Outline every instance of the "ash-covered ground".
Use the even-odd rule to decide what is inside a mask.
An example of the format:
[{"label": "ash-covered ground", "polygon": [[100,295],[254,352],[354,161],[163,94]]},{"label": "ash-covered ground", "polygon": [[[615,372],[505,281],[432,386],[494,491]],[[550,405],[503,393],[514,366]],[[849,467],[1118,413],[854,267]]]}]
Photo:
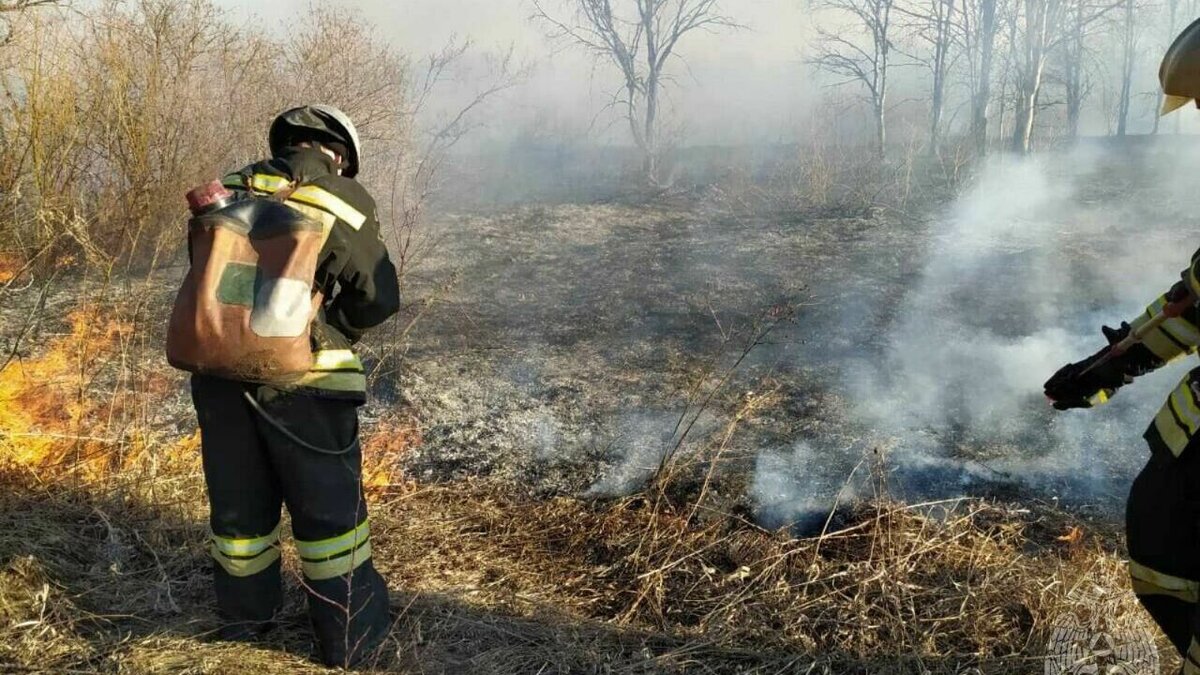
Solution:
[{"label": "ash-covered ground", "polygon": [[[1180,373],[1178,365],[1140,381],[1102,410],[1053,415],[1040,394],[1040,383],[1061,365],[1100,348],[1099,325],[1131,318],[1176,279],[1199,241],[1190,227],[1194,187],[1187,178],[1188,152],[1164,143],[1084,148],[1027,160],[998,160],[965,184],[957,201],[867,211],[734,205],[719,192],[702,191],[645,202],[552,203],[437,216],[430,230],[438,244],[409,277],[411,296],[440,298],[412,332],[399,391],[418,411],[425,441],[404,464],[411,477],[428,482],[480,475],[518,485],[536,494],[624,494],[644,484],[665,452],[680,443],[680,456],[708,458],[721,445],[721,472],[744,476],[733,496],[771,526],[821,517],[833,504],[886,486],[895,497],[928,500],[974,494],[1053,500],[1114,516],[1146,452],[1139,436]],[[795,307],[794,316],[777,324],[706,406],[695,390],[712,391],[758,329],[782,307]],[[764,402],[735,423],[735,417],[755,395]]]},{"label": "ash-covered ground", "polygon": [[[1196,247],[1194,179],[1200,154],[1179,140],[1084,148],[1026,159],[999,159],[964,182],[958,198],[935,201],[914,196],[904,208],[801,208],[771,199],[736,199],[716,187],[639,200],[563,200],[437,213],[424,231],[433,245],[405,277],[409,302],[434,301],[404,338],[399,377],[375,376],[374,399],[363,414],[368,434],[393,413],[416,416],[422,441],[401,462],[406,475],[423,483],[482,477],[538,495],[623,495],[642,487],[669,450],[691,471],[702,474],[716,456],[720,503],[770,526],[819,524],[834,505],[879,492],[915,502],[974,494],[1051,501],[1116,519],[1133,476],[1147,457],[1140,435],[1191,359],[1136,381],[1102,409],[1053,414],[1041,396],[1041,383],[1057,368],[1101,347],[1100,326],[1130,319],[1175,281]],[[148,280],[48,279],[8,292],[0,306],[4,353],[30,359],[64,330],[64,319],[84,297],[111,298],[110,285],[130,289],[148,324],[162,328],[182,267],[175,264]],[[184,375],[174,374],[180,388],[153,412],[164,438],[194,429]],[[169,374],[153,336],[140,338],[155,367]],[[365,352],[369,361],[394,331],[369,339]],[[766,325],[772,329],[734,367]]]},{"label": "ash-covered ground", "polygon": [[[765,383],[780,389],[778,405],[747,422],[729,454],[753,457],[757,450],[806,438],[836,438],[849,432],[843,404],[823,381],[828,364],[804,362],[802,340],[821,339],[827,346],[865,344],[872,336],[817,335],[801,325],[814,322],[830,323],[838,311],[819,295],[823,288],[854,285],[865,267],[895,288],[920,252],[923,224],[856,217],[800,220],[788,213],[748,217],[705,207],[701,204],[527,206],[496,215],[451,217],[441,221],[445,238],[419,274],[433,280],[458,276],[445,300],[415,331],[403,388],[432,423],[411,469],[419,479],[444,479],[473,473],[514,478],[534,491],[618,493],[637,487],[658,462],[661,452],[678,442],[677,424],[698,418],[684,443],[697,446],[722,431],[746,394]],[[699,379],[720,379],[776,308],[799,305],[794,324],[781,323],[735,372],[734,380],[703,411],[694,391]]]}]

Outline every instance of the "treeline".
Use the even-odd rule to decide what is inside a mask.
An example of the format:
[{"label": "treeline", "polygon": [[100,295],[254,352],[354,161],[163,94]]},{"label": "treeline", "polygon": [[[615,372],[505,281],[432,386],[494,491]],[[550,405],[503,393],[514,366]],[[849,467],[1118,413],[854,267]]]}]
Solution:
[{"label": "treeline", "polygon": [[810,63],[833,78],[833,85],[852,86],[864,94],[873,126],[875,151],[880,157],[889,153],[889,124],[899,104],[915,95],[924,104],[924,146],[936,154],[948,138],[964,141],[979,154],[998,148],[1027,154],[1036,144],[1077,137],[1088,118],[1107,132],[1121,137],[1129,133],[1137,116],[1146,122],[1146,130],[1156,134],[1163,128],[1155,113],[1161,101],[1155,77],[1160,58],[1174,36],[1196,16],[1200,5],[1196,0],[814,0],[818,36],[810,51]]},{"label": "treeline", "polygon": [[366,143],[365,179],[378,193],[400,195],[399,202],[383,200],[380,210],[401,209],[414,173],[404,150],[411,140],[410,63],[356,16],[313,8],[287,32],[286,40],[269,37],[261,26],[239,25],[207,0],[110,0],[80,11],[44,6],[5,13],[7,41],[0,46],[0,207],[0,258],[30,268],[72,259],[105,266],[153,264],[183,244],[184,192],[266,153],[266,131],[273,116],[288,105],[317,101],[341,106],[357,123]]}]

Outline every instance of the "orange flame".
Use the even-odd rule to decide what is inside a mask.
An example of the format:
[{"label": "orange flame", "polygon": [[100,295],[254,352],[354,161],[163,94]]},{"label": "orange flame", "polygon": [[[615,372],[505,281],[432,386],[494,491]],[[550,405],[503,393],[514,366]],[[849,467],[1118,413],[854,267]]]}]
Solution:
[{"label": "orange flame", "polygon": [[128,323],[105,317],[92,307],[74,311],[69,317],[70,333],[51,342],[41,356],[29,359],[13,359],[0,372],[0,463],[31,468],[52,477],[55,469],[69,464],[97,469],[105,460],[103,456],[118,441],[111,437],[110,421],[116,399],[91,390],[102,357],[110,355],[131,329]]},{"label": "orange flame", "polygon": [[15,278],[22,268],[21,260],[17,257],[11,254],[0,252],[0,284],[7,284]]},{"label": "orange flame", "polygon": [[400,463],[404,456],[414,447],[422,443],[420,429],[415,421],[391,419],[380,423],[363,441],[363,476],[364,490],[371,494],[405,482]]}]

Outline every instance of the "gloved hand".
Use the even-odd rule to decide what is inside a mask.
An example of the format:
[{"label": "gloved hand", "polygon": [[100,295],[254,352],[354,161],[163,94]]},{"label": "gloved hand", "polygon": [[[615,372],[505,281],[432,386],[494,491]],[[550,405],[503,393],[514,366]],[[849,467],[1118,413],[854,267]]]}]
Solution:
[{"label": "gloved hand", "polygon": [[1044,385],[1045,394],[1055,409],[1089,408],[1106,401],[1122,386],[1133,381],[1122,358],[1118,357],[1100,365],[1085,373],[1092,364],[1103,358],[1111,346],[1123,340],[1132,331],[1128,323],[1122,323],[1118,330],[1106,326],[1101,329],[1110,345],[1082,361],[1069,364],[1058,370]]}]

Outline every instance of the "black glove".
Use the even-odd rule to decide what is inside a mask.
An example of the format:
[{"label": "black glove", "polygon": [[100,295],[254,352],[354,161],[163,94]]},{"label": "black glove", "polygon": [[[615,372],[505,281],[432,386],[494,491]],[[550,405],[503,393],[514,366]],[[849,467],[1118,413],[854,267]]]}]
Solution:
[{"label": "black glove", "polygon": [[1044,385],[1045,394],[1055,409],[1089,408],[1100,401],[1093,400],[1101,393],[1105,400],[1111,397],[1120,387],[1132,381],[1132,377],[1128,372],[1128,365],[1122,357],[1116,357],[1086,372],[1093,364],[1103,358],[1111,347],[1129,335],[1131,329],[1128,323],[1122,323],[1118,330],[1103,326],[1102,331],[1110,345],[1082,361],[1066,365],[1055,373]]}]

